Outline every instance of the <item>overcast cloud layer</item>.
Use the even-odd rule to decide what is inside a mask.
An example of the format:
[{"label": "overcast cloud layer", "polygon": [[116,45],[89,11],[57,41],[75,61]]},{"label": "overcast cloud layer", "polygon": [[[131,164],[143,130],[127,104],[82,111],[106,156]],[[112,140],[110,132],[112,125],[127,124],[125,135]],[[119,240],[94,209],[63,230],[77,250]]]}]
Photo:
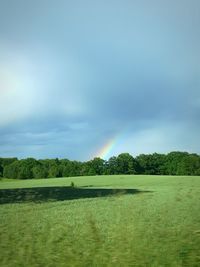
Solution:
[{"label": "overcast cloud layer", "polygon": [[108,142],[117,136],[117,142],[108,156],[116,155],[122,152],[130,152],[133,156],[141,153],[166,152],[177,150],[200,153],[200,0],[151,0],[120,1],[72,0],[33,0],[0,0],[0,156],[5,157],[13,156],[22,157],[50,158],[54,157],[85,160],[98,156],[98,151]]}]

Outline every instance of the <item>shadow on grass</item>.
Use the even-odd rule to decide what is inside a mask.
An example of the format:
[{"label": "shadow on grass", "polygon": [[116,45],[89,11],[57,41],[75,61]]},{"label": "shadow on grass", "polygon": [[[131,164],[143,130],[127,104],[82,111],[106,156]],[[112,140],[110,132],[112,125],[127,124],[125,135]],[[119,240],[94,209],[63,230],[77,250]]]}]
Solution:
[{"label": "shadow on grass", "polygon": [[124,194],[136,194],[150,191],[141,191],[137,189],[115,189],[95,188],[87,189],[79,187],[36,187],[32,188],[9,189],[0,189],[0,204],[11,203],[26,202],[30,202],[30,201],[34,202],[55,201],[71,200],[75,199],[90,198],[113,196]]}]

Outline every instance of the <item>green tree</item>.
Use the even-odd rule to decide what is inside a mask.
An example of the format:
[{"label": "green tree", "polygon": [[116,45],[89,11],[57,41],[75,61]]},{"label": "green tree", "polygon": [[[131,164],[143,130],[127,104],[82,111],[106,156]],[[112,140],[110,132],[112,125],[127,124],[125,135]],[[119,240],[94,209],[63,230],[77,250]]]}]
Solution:
[{"label": "green tree", "polygon": [[167,154],[166,158],[165,165],[166,174],[171,175],[177,175],[181,172],[179,164],[186,158],[188,157],[189,153],[185,152],[174,151]]},{"label": "green tree", "polygon": [[38,165],[33,167],[32,170],[33,174],[33,178],[37,179],[40,178],[47,178],[48,174],[48,170],[41,164]]},{"label": "green tree", "polygon": [[18,179],[32,179],[33,177],[33,170],[32,172],[33,167],[37,165],[37,161],[33,158],[26,158],[28,159],[23,159],[19,161],[19,168],[18,175]]},{"label": "green tree", "polygon": [[189,154],[180,161],[177,166],[177,175],[200,175],[200,157],[196,154]]},{"label": "green tree", "polygon": [[136,166],[137,164],[133,157],[134,156],[132,156],[128,153],[122,153],[118,155],[117,160],[117,173],[120,174],[135,174],[136,172]]},{"label": "green tree", "polygon": [[48,177],[51,178],[62,176],[60,174],[60,169],[58,164],[57,166],[57,164],[52,162],[52,163],[49,168],[48,171]]},{"label": "green tree", "polygon": [[18,174],[20,166],[19,165],[19,161],[14,161],[10,164],[5,166],[3,170],[3,177],[6,178],[16,179],[18,178]]},{"label": "green tree", "polygon": [[89,171],[90,173],[94,173],[94,175],[102,175],[104,173],[104,169],[105,161],[102,159],[97,157],[95,158],[89,162],[90,169]]},{"label": "green tree", "polygon": [[155,153],[153,154],[142,154],[136,157],[136,161],[138,162],[139,168],[139,173],[144,174],[150,174],[154,175],[165,174],[165,164],[166,156],[162,154]]},{"label": "green tree", "polygon": [[106,162],[105,166],[105,170],[106,174],[111,175],[117,174],[117,157],[114,156],[112,157]]}]

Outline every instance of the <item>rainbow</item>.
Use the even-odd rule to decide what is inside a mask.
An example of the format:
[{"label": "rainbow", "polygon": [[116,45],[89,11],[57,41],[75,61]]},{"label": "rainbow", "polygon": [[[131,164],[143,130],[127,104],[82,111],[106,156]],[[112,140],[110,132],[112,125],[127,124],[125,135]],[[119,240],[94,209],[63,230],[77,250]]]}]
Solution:
[{"label": "rainbow", "polygon": [[106,142],[104,146],[96,153],[96,157],[99,157],[103,159],[108,159],[111,155],[111,151],[112,153],[113,149],[116,145],[119,139],[119,134],[116,134],[115,136],[110,139],[110,140]]}]

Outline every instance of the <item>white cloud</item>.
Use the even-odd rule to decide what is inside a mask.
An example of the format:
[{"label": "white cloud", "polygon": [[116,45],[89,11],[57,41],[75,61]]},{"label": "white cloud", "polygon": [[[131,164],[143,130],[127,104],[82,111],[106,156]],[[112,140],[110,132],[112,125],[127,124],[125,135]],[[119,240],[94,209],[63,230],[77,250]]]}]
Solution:
[{"label": "white cloud", "polygon": [[[147,128],[132,134],[130,132],[123,135],[121,140],[119,140],[118,144],[113,150],[113,154],[116,155],[120,153],[127,152],[135,156],[141,154],[145,154],[157,152],[158,153],[167,153],[171,151],[184,151],[193,152],[200,151],[200,146],[197,146],[198,135],[199,131],[194,131],[194,127],[190,128],[190,126],[185,124],[177,123],[176,124],[171,122],[171,124],[166,123],[165,125],[158,123],[158,127],[154,125],[152,128]],[[190,130],[193,129],[193,131]]]},{"label": "white cloud", "polygon": [[10,60],[5,61],[0,64],[0,127],[26,117],[31,114],[36,97],[36,93],[34,90],[34,77],[30,75],[30,68],[28,62],[23,62],[23,58],[18,58],[20,59],[13,58],[12,61]]},{"label": "white cloud", "polygon": [[51,114],[60,114],[68,116],[80,114],[83,114],[86,106],[81,88],[84,84],[80,84],[79,79],[83,81],[80,75],[84,75],[79,72],[79,65],[70,60],[66,63],[54,58],[54,56],[50,54],[50,51],[44,51],[43,47],[32,48],[31,53],[25,50],[14,48],[8,45],[6,46],[0,45],[0,57],[2,60],[0,64],[0,127],[2,127],[27,118],[31,116],[41,117],[42,115],[47,116]]}]

